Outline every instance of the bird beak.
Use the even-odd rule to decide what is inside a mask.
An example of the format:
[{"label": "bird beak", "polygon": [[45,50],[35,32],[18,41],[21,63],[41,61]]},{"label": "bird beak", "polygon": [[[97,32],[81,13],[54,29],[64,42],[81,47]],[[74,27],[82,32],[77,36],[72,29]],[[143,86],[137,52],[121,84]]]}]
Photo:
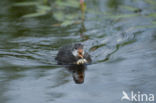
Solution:
[{"label": "bird beak", "polygon": [[81,58],[83,58],[83,49],[78,49],[78,56]]}]

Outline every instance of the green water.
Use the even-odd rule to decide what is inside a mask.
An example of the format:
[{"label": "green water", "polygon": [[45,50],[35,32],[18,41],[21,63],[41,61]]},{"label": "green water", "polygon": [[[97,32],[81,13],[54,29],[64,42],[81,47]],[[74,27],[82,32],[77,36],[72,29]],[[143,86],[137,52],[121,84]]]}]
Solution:
[{"label": "green water", "polygon": [[[156,11],[154,0],[118,0],[120,1],[112,0],[86,0],[87,7],[85,15],[85,20],[80,24],[71,25],[63,27],[53,25],[58,23],[56,19],[52,16],[51,12],[39,17],[29,18],[23,18],[22,16],[35,11],[34,7],[21,7],[11,6],[15,3],[19,2],[19,0],[1,0],[0,3],[1,10],[0,11],[0,103],[69,103],[74,101],[74,103],[121,103],[122,92],[123,90],[129,93],[132,91],[139,91],[143,93],[151,93],[156,95],[156,84],[155,80],[156,76],[156,19],[155,15]],[[92,55],[93,63],[92,65],[88,65],[88,68],[85,72],[85,80],[83,84],[75,84],[72,78],[72,74],[61,66],[55,66],[56,62],[54,59],[59,48],[65,44],[75,43],[80,42],[84,44],[87,51]],[[74,8],[74,12],[78,13],[81,11]],[[126,99],[124,102],[129,103]]]}]

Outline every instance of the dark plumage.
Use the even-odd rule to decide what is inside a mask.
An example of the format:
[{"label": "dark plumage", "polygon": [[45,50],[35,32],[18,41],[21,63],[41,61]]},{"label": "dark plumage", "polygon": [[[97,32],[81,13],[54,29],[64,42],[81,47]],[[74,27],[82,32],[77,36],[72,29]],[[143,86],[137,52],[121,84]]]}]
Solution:
[{"label": "dark plumage", "polygon": [[[86,52],[83,50],[83,45],[79,43],[75,43],[77,44],[66,45],[60,48],[58,53],[55,59],[57,60],[58,64],[64,64],[62,65],[71,64],[76,64],[78,60],[83,59],[84,59],[88,62],[86,63],[91,63],[92,60],[91,59],[90,55]],[[85,63],[80,63],[83,64]]]}]

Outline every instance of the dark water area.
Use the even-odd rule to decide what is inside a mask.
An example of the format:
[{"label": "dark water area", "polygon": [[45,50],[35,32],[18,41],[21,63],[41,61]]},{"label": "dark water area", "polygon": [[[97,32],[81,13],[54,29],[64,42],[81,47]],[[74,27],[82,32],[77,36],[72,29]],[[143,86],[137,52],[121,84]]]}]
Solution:
[{"label": "dark water area", "polygon": [[[57,22],[53,17],[51,13],[40,17],[30,18],[22,18],[22,15],[34,11],[34,9],[30,7],[17,7],[11,6],[15,3],[20,1],[18,0],[1,0],[0,3],[1,10],[0,11],[0,103],[69,103],[71,102],[78,103],[141,103],[142,102],[126,101],[128,100],[121,101],[122,91],[126,91],[128,94],[132,91],[156,95],[156,20],[156,3],[151,3],[146,0],[86,0],[87,8],[85,15],[85,21],[81,24],[72,25],[65,27],[54,26]],[[66,44],[77,43],[75,42],[80,42],[85,45],[85,49],[91,54],[93,60],[93,64],[87,66],[88,69],[85,72],[84,84],[77,84],[73,81],[72,74],[62,66],[56,65],[55,57],[60,47]],[[134,7],[133,10],[130,6]],[[80,12],[78,10],[74,12]],[[156,102],[148,102],[152,103]]]}]

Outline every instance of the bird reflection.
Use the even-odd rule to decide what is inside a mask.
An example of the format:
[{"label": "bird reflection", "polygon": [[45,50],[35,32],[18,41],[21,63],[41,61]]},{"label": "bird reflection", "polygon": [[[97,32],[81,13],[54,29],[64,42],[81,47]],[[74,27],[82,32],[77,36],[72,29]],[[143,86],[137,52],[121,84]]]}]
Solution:
[{"label": "bird reflection", "polygon": [[86,73],[84,73],[86,69],[86,65],[91,63],[92,61],[91,57],[88,52],[85,51],[82,44],[80,43],[74,43],[76,44],[71,44],[62,46],[59,50],[55,59],[57,61],[58,65],[63,65],[67,68],[68,68],[69,71],[71,71],[73,76],[73,81],[74,79],[75,83],[79,83],[79,84],[84,82],[84,74]]},{"label": "bird reflection", "polygon": [[76,84],[80,84],[84,83],[85,75],[85,71],[87,67],[87,66],[83,64],[84,65],[72,65],[65,67],[72,73],[73,79],[74,80]]}]

